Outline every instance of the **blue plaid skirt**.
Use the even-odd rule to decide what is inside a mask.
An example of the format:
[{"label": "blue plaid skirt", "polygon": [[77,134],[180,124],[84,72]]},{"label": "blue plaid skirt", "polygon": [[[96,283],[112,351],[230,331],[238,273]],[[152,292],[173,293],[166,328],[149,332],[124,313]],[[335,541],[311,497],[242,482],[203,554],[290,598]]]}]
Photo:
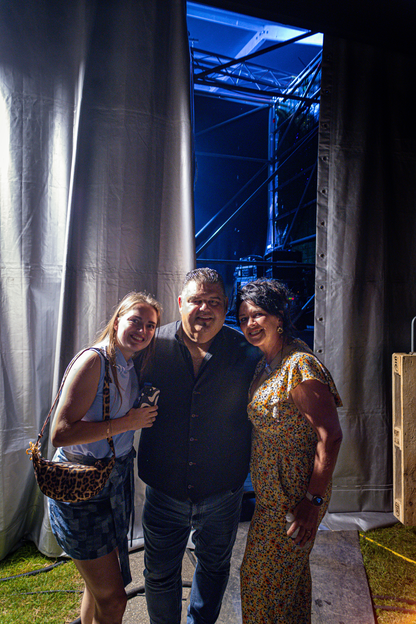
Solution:
[{"label": "blue plaid skirt", "polygon": [[[131,577],[128,553],[128,533],[133,505],[134,495],[133,461],[136,453],[133,448],[127,455],[116,459],[115,465],[105,486],[99,493],[88,501],[76,503],[65,503],[48,499],[49,513],[51,529],[59,546],[73,559],[82,560],[96,559],[112,552],[115,548],[119,548],[119,557],[121,570],[125,587],[131,582]],[[62,449],[58,449],[54,459],[61,461],[69,461]]]}]

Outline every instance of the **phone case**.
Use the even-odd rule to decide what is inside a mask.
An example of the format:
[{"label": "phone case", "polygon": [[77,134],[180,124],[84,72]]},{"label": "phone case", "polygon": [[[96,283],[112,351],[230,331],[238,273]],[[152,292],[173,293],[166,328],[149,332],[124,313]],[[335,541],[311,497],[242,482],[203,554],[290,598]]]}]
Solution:
[{"label": "phone case", "polygon": [[138,398],[135,402],[133,406],[134,408],[141,407],[147,407],[157,405],[160,393],[159,389],[151,385],[146,383],[142,389]]}]

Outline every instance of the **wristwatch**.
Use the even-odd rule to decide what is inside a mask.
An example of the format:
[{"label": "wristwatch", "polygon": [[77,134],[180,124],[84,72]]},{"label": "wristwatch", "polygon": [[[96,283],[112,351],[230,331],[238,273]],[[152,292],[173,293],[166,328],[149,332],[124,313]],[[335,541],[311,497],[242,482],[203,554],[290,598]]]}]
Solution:
[{"label": "wristwatch", "polygon": [[312,495],[311,493],[307,492],[306,493],[305,497],[314,505],[319,507],[323,504],[324,500],[321,496],[317,495]]}]

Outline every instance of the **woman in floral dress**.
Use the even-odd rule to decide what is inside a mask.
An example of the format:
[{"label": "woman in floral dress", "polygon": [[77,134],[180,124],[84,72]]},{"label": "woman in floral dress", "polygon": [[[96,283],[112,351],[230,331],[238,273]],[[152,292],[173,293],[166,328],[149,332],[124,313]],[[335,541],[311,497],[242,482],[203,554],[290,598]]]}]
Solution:
[{"label": "woman in floral dress", "polygon": [[[293,337],[290,316],[290,293],[283,284],[274,280],[257,280],[245,285],[239,294],[237,304],[237,319],[248,342],[260,348],[264,355],[257,367],[250,391],[248,413],[253,425],[251,476],[256,497],[256,505],[248,536],[246,549],[241,569],[241,593],[244,624],[308,624],[311,620],[311,584],[309,557],[319,524],[328,506],[331,492],[331,480],[342,438],[337,411],[341,401],[331,375],[304,342]],[[285,517],[292,513],[291,526]]]}]

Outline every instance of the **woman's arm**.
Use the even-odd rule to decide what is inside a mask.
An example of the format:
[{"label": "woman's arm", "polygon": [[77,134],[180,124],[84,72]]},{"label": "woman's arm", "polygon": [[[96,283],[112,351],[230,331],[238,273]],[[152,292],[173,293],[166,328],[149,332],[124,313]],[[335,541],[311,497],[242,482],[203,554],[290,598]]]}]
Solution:
[{"label": "woman's arm", "polygon": [[51,437],[52,444],[56,447],[63,447],[78,444],[83,444],[98,441],[106,438],[110,435],[114,435],[128,431],[152,426],[157,414],[157,407],[131,409],[125,416],[107,421],[83,421],[82,419],[90,408],[97,393],[101,370],[101,356],[93,351],[87,351],[79,357],[73,365],[66,379],[56,411],[53,423]]},{"label": "woman's arm", "polygon": [[[313,495],[318,495],[324,497],[327,487],[330,482],[335,466],[342,439],[342,433],[334,398],[327,385],[317,380],[306,380],[295,387],[290,394],[291,399],[302,414],[309,422],[318,436],[313,470],[307,490]],[[295,521],[290,530],[289,535],[298,527],[300,527],[295,543],[302,546],[315,535],[318,527],[319,508],[312,503],[305,497],[293,510]]]}]

